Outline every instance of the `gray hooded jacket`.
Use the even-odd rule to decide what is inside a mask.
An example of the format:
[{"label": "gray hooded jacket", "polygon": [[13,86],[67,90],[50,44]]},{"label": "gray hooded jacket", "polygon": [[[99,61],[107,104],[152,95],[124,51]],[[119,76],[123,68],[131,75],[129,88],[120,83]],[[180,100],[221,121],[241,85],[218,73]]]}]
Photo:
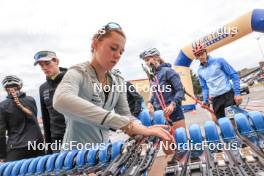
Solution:
[{"label": "gray hooded jacket", "polygon": [[[100,84],[97,78],[95,71],[88,61],[74,66],[69,69],[61,82],[58,86],[54,95],[53,105],[55,109],[64,114],[66,122],[66,129],[64,137],[64,142],[68,145],[71,141],[81,143],[83,144],[108,142],[109,138],[109,129],[118,129],[127,125],[131,119],[129,116],[131,116],[127,100],[126,91],[113,91],[109,92],[107,100],[105,102],[105,95],[103,91],[97,88],[101,85]],[[112,80],[112,86],[123,85],[125,84],[124,79],[116,72],[112,71],[107,74]]]}]

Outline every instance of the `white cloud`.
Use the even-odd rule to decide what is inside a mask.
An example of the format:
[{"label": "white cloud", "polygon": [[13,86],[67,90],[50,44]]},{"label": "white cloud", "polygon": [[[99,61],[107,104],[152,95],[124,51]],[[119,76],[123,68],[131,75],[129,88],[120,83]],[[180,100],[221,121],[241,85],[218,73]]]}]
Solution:
[{"label": "white cloud", "polygon": [[[0,67],[0,79],[7,74],[17,74],[22,77],[25,83],[25,90],[38,90],[37,88],[45,79],[40,69],[32,66],[34,53],[39,50],[47,49],[55,51],[61,60],[61,66],[69,66],[90,59],[90,44],[92,36],[98,28],[110,21],[118,22],[123,28],[128,38],[125,52],[118,66],[126,79],[133,79],[146,78],[141,68],[141,62],[138,56],[141,51],[149,47],[157,47],[161,52],[164,59],[173,63],[182,47],[196,39],[210,32],[249,11],[256,8],[264,8],[264,4],[262,0],[246,1],[238,0],[230,1],[220,0],[216,1],[202,0],[192,1],[194,0],[176,1],[170,0],[166,1],[156,0],[138,0],[130,1],[114,0],[110,1],[104,0],[97,1],[77,0],[66,0],[62,1],[56,0],[23,0],[19,1],[11,0],[2,0],[0,3],[0,19],[1,23],[0,34],[0,46],[1,50],[0,55],[1,62]],[[221,48],[213,52],[212,55],[226,57],[231,64],[237,69],[255,66],[260,61],[261,56],[256,39],[257,34],[252,34],[244,38]],[[264,51],[264,36],[259,42]]]}]

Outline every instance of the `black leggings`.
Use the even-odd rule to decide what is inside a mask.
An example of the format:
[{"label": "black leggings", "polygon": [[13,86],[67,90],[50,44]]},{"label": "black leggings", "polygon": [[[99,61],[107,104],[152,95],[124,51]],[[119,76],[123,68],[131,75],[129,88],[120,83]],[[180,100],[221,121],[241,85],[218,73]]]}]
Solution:
[{"label": "black leggings", "polygon": [[45,152],[40,150],[28,150],[28,148],[19,148],[17,149],[13,149],[7,152],[6,161],[11,161],[18,160],[22,159],[35,157],[40,156],[45,154]]}]

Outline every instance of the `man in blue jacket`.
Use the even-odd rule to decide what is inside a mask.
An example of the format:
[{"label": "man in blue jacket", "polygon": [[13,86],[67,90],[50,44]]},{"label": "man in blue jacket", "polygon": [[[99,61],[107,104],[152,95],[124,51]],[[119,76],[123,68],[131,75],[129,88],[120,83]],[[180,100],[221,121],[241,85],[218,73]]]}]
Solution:
[{"label": "man in blue jacket", "polygon": [[[225,59],[221,58],[213,58],[207,54],[206,46],[202,42],[196,43],[193,47],[193,52],[195,57],[200,61],[200,65],[198,71],[199,80],[202,88],[203,96],[203,101],[206,106],[209,102],[209,98],[212,102],[213,108],[216,115],[218,119],[225,116],[225,108],[232,105],[238,105],[242,103],[242,98],[240,95],[240,79],[238,73],[234,69]],[[230,79],[233,83],[231,85]]]}]

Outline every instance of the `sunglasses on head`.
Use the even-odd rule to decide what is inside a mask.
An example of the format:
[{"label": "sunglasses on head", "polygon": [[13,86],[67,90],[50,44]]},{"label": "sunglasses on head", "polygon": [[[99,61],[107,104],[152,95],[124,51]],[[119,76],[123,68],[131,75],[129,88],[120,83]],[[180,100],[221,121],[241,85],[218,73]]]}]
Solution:
[{"label": "sunglasses on head", "polygon": [[122,30],[121,26],[117,23],[113,22],[111,22],[107,24],[100,29],[98,31],[98,35],[99,33],[98,38],[106,33],[106,31],[117,30]]},{"label": "sunglasses on head", "polygon": [[36,61],[43,57],[54,56],[55,58],[56,54],[54,52],[50,51],[41,51],[37,52],[34,56],[34,58]]},{"label": "sunglasses on head", "polygon": [[103,27],[107,30],[116,29],[122,30],[121,26],[117,23],[113,22],[111,22],[107,24]]}]

